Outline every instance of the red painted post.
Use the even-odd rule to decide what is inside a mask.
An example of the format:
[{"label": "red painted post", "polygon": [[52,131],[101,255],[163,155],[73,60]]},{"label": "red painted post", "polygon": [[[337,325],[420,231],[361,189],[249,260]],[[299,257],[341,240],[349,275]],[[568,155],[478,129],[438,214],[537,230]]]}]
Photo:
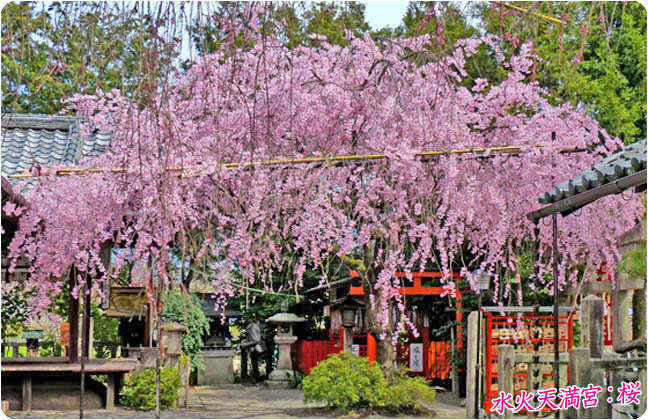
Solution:
[{"label": "red painted post", "polygon": [[456,315],[457,349],[458,352],[464,348],[463,333],[461,326],[461,323],[463,318],[463,314],[461,311],[462,305],[461,303],[462,295],[459,288],[459,284],[457,280],[455,291],[456,311]]},{"label": "red painted post", "polygon": [[309,353],[310,355],[310,369],[311,369],[317,366],[321,360],[319,359],[317,350],[318,346],[316,341],[312,341],[311,343],[310,341],[310,349]]},{"label": "red painted post", "polygon": [[320,341],[316,341],[312,344],[314,344],[314,348],[315,364],[318,364],[326,358],[323,357],[322,350],[322,342]]},{"label": "red painted post", "polygon": [[300,366],[307,375],[310,374],[310,368],[308,360],[308,341],[305,341],[301,343],[300,360]]},{"label": "red painted post", "polygon": [[307,371],[306,366],[307,368],[306,359],[307,355],[306,346],[307,341],[300,341],[299,344],[298,352],[299,368],[305,372]]},{"label": "red painted post", "polygon": [[445,342],[443,347],[444,349],[444,372],[445,372],[442,379],[447,379],[450,377],[451,353],[450,348],[451,350],[451,343],[449,342]]},{"label": "red painted post", "polygon": [[568,324],[568,350],[573,348],[573,320],[574,318],[570,312]]},{"label": "red painted post", "polygon": [[318,348],[318,344],[316,341],[312,341],[311,343],[310,341],[310,363],[311,369],[317,366],[321,360],[319,359]]},{"label": "red painted post", "polygon": [[[492,337],[492,314],[486,311],[484,314],[486,320],[486,324],[485,355],[485,361],[483,363],[485,374],[481,376],[485,378],[484,388],[486,399],[484,403],[484,408],[487,413],[490,413],[491,404],[492,378],[492,373],[491,369],[492,365],[491,356],[492,358],[491,351],[493,342]],[[481,330],[476,333],[481,334]],[[479,348],[478,353],[479,355]]]},{"label": "red painted post", "polygon": [[367,357],[370,363],[376,360],[377,354],[377,348],[375,339],[371,333],[367,333]]}]

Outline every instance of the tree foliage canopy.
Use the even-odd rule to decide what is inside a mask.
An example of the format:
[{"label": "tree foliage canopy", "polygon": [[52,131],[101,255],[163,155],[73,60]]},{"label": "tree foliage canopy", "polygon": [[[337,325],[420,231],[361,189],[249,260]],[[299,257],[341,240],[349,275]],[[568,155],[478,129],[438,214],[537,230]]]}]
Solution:
[{"label": "tree foliage canopy", "polygon": [[[503,6],[480,5],[475,7],[476,14],[487,32],[501,34],[503,38],[502,46],[512,54],[524,41],[531,41],[537,53],[543,60],[534,71],[541,85],[547,88],[553,103],[569,102],[593,116],[609,133],[631,143],[646,137],[646,9],[640,2],[514,2],[515,6],[527,8],[529,12],[525,13]],[[562,25],[532,14],[532,12],[564,20]]]},{"label": "tree foliage canopy", "polygon": [[[473,286],[472,269],[516,272],[516,249],[528,239],[540,241],[540,271],[532,287],[544,287],[549,280],[551,230],[540,223],[538,238],[525,214],[537,207],[537,196],[615,151],[622,143],[606,133],[593,118],[572,108],[569,103],[553,104],[548,91],[531,77],[540,60],[528,42],[507,56],[496,36],[459,40],[449,53],[437,54],[430,46],[432,34],[378,42],[346,32],[346,45],[329,44],[321,37],[317,46],[288,46],[278,35],[262,29],[271,18],[265,6],[246,5],[244,21],[224,20],[233,46],[197,58],[186,73],[150,97],[146,106],[133,103],[116,90],[70,98],[70,107],[87,120],[81,135],[97,129],[113,132],[112,148],[102,156],[81,161],[78,168],[126,168],[125,173],[95,172],[82,176],[46,177],[27,195],[32,206],[20,218],[20,229],[10,246],[13,258],[23,253],[32,263],[31,285],[40,292],[34,306],[43,308],[61,289],[60,279],[73,264],[80,272],[102,279],[105,275],[99,256],[101,244],[108,240],[135,251],[135,258],[155,258],[161,278],[166,278],[170,250],[185,233],[195,228],[206,232],[196,258],[209,256],[219,273],[213,284],[223,299],[236,294],[240,287],[227,279],[227,267],[241,267],[245,284],[274,288],[273,272],[286,264],[286,254],[298,256],[289,288],[299,290],[307,265],[319,266],[330,255],[353,256],[366,288],[377,291],[370,299],[382,332],[390,332],[389,304],[400,301],[394,272],[422,270],[431,260],[446,274],[460,267]],[[608,197],[583,209],[582,217],[561,220],[560,287],[576,280],[580,261],[593,266],[616,259],[615,236],[631,227],[644,210],[639,201]],[[504,76],[499,84],[478,77],[466,85],[468,63],[481,47],[498,59]],[[369,155],[384,152],[388,159],[311,164],[267,163],[273,159],[344,155]],[[506,145],[522,146],[521,154],[415,156],[420,152]],[[497,274],[494,283],[504,296],[516,291]],[[557,153],[561,146],[573,146],[585,152],[567,154]],[[454,283],[444,278],[447,293],[454,294]]]},{"label": "tree foliage canopy", "polygon": [[[365,4],[350,2],[318,2],[306,4],[268,4],[260,28],[266,33],[273,33],[282,44],[289,47],[318,45],[318,36],[326,36],[329,44],[346,45],[345,32],[350,31],[357,37],[368,35],[385,38],[431,35],[430,47],[439,55],[450,53],[457,39],[492,34],[500,36],[499,44],[507,58],[518,53],[523,42],[530,41],[540,59],[530,77],[539,80],[553,104],[566,101],[593,117],[611,134],[631,143],[646,136],[646,9],[638,2],[543,2],[475,3],[410,2],[399,26],[395,28],[370,28],[365,18]],[[234,39],[229,29],[233,19],[249,19],[243,4],[224,2],[198,4],[161,2],[156,4],[134,3],[53,2],[49,3],[23,2],[7,4],[2,11],[3,112],[53,113],[65,107],[61,100],[74,93],[90,93],[117,88],[126,96],[144,102],[152,91],[157,91],[169,82],[174,71],[191,66],[196,54],[213,53],[229,45],[242,46],[241,32]],[[478,76],[499,83],[505,76],[495,55],[481,51],[467,68],[470,82]]]}]

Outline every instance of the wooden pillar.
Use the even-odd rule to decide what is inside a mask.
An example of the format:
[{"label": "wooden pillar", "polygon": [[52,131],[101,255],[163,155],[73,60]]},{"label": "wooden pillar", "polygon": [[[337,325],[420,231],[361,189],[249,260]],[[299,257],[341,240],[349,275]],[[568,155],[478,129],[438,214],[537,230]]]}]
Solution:
[{"label": "wooden pillar", "polygon": [[22,384],[22,411],[32,411],[32,377],[28,375],[23,377]]},{"label": "wooden pillar", "polygon": [[68,316],[70,332],[70,338],[68,354],[68,359],[69,363],[78,363],[79,348],[78,344],[79,338],[79,300],[74,298],[71,291],[74,289],[76,282],[75,275],[76,277],[76,269],[72,267],[69,274],[69,280],[68,284],[70,293],[70,303]]},{"label": "wooden pillar", "polygon": [[[514,346],[509,344],[502,344],[498,346],[498,380],[499,390],[509,394],[513,395],[514,391],[514,381],[515,359]],[[513,411],[505,410],[502,418],[513,418]]]},{"label": "wooden pillar", "polygon": [[114,409],[115,403],[116,388],[117,382],[116,378],[117,374],[108,374],[107,377],[106,403],[105,409],[110,410]]}]

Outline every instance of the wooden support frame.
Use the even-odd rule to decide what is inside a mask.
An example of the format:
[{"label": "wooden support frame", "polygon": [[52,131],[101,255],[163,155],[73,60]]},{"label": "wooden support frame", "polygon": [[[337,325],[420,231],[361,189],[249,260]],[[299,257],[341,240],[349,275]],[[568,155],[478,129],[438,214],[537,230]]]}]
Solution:
[{"label": "wooden support frame", "polygon": [[32,377],[28,375],[22,378],[22,411],[32,411]]},{"label": "wooden support frame", "polygon": [[107,377],[106,403],[106,410],[110,410],[114,409],[115,405],[116,390],[118,381],[117,374],[108,374]]}]

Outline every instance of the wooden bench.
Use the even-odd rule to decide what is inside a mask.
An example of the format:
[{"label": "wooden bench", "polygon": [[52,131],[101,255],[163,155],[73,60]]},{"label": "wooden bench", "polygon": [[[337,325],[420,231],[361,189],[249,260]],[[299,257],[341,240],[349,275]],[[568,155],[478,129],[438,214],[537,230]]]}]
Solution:
[{"label": "wooden bench", "polygon": [[[55,378],[81,376],[81,363],[69,363],[67,357],[48,357],[22,358],[2,358],[1,363],[1,371],[3,379],[7,378],[22,378],[22,411],[28,411],[32,409],[32,378],[36,377],[43,378]],[[137,359],[90,359],[85,364],[85,374],[107,375],[108,379],[106,390],[106,409],[113,409],[122,374],[135,370]]]}]

